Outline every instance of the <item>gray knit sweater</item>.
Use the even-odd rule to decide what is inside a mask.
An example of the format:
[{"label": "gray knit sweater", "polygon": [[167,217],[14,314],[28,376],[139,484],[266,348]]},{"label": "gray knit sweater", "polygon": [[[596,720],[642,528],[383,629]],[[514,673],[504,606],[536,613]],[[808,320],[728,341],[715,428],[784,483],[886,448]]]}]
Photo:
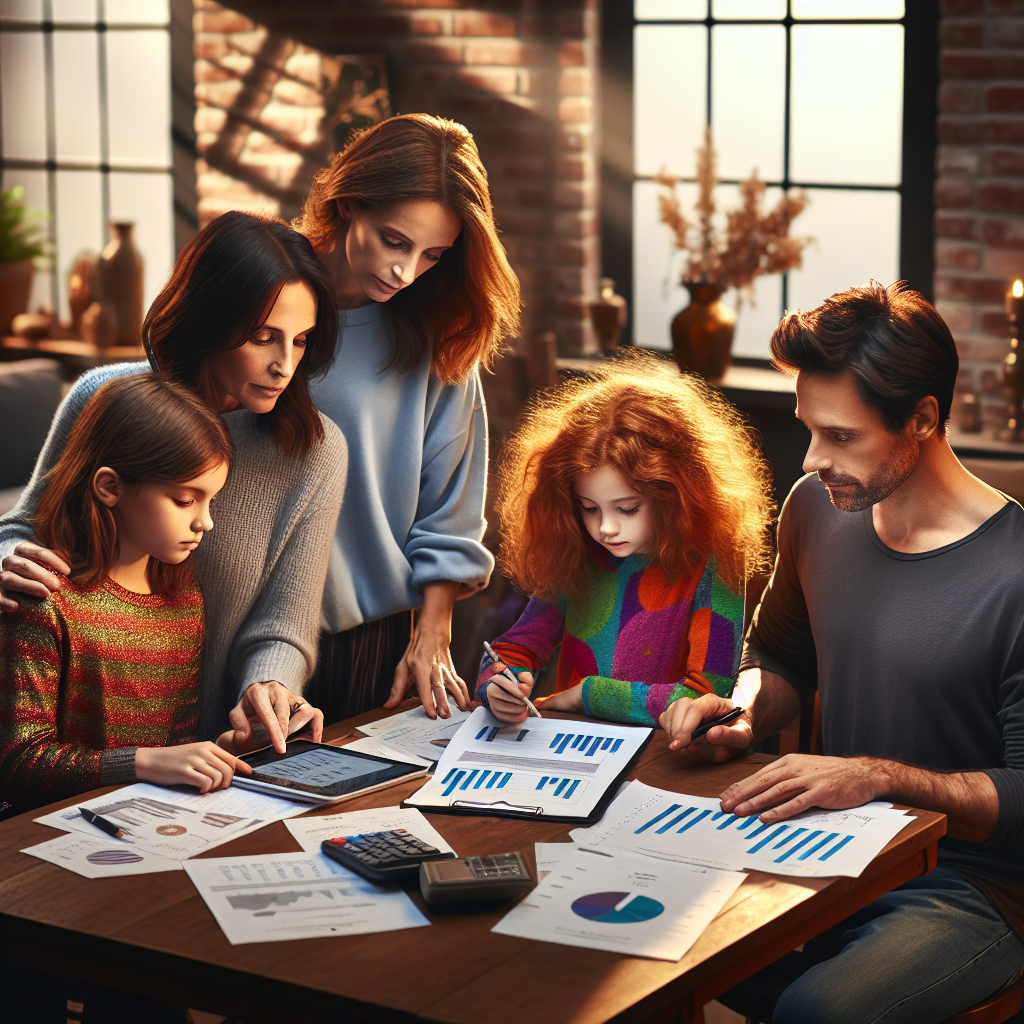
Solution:
[{"label": "gray knit sweater", "polygon": [[[253,682],[276,680],[298,694],[315,666],[320,622],[320,606],[331,545],[347,477],[347,446],[336,425],[321,414],[326,439],[303,457],[282,454],[254,414],[242,409],[224,416],[237,450],[233,469],[213,508],[215,528],[204,537],[193,558],[205,605],[206,637],[200,680],[199,738],[212,739],[228,727],[227,714]],[[31,522],[43,490],[45,476],[59,458],[74,422],[93,393],[109,379],[149,371],[147,362],[118,364],[91,371],[79,378],[58,410],[26,491],[15,508],[0,519],[0,560],[19,543],[33,538]]]}]

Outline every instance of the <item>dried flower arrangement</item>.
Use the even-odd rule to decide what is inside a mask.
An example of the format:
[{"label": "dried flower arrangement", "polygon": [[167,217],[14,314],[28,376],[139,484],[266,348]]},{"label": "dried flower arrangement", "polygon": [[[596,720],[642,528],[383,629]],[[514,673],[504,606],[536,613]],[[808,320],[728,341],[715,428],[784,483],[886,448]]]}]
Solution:
[{"label": "dried flower arrangement", "polygon": [[660,220],[673,231],[675,249],[688,255],[681,277],[682,284],[704,283],[737,288],[740,302],[746,297],[752,299],[752,282],[757,276],[784,272],[800,266],[803,250],[812,239],[808,237],[789,237],[790,224],[804,209],[809,201],[805,193],[796,189],[782,195],[775,209],[763,212],[765,185],[754,171],[748,179],[740,183],[741,205],[728,213],[724,234],[711,223],[715,212],[714,189],[718,183],[715,152],[709,127],[703,145],[697,151],[696,175],[699,191],[695,207],[697,218],[695,224],[686,218],[676,192],[678,180],[662,172],[655,179],[666,191],[659,196]]}]

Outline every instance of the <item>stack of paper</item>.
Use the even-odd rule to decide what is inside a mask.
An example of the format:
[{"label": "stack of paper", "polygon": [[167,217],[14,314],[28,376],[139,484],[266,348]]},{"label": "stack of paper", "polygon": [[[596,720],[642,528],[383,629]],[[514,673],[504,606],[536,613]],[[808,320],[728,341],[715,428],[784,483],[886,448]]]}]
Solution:
[{"label": "stack of paper", "polygon": [[366,753],[380,753],[385,756],[417,763],[432,763],[439,760],[448,744],[471,713],[460,710],[450,703],[450,718],[429,718],[422,706],[358,727],[358,731],[368,738],[370,742],[362,740],[350,745],[356,750]]},{"label": "stack of paper", "polygon": [[[203,795],[195,791],[138,783],[34,819],[38,823],[86,837],[103,846],[102,850],[56,839],[22,851],[90,877],[98,877],[97,865],[104,865],[102,876],[179,869],[180,862],[278,820],[304,813],[309,806],[277,797],[233,787]],[[122,839],[115,839],[81,817],[79,806],[86,807],[119,826],[128,834]]]},{"label": "stack of paper", "polygon": [[634,781],[616,797],[601,822],[591,828],[572,831],[573,840],[598,849],[615,848],[666,860],[728,870],[754,870],[804,877],[858,876],[870,862],[908,823],[905,813],[879,804],[838,811],[814,811],[771,824],[762,823],[756,815],[741,817],[721,811],[719,800],[668,792]]},{"label": "stack of paper", "polygon": [[231,945],[326,936],[353,935],[423,926],[431,924],[403,891],[396,887],[378,887],[324,856],[302,852],[259,856],[193,860],[183,866]]},{"label": "stack of paper", "polygon": [[619,850],[590,850],[570,845],[539,885],[492,929],[496,933],[653,958],[676,961],[683,956],[744,880],[744,874],[660,861]]}]

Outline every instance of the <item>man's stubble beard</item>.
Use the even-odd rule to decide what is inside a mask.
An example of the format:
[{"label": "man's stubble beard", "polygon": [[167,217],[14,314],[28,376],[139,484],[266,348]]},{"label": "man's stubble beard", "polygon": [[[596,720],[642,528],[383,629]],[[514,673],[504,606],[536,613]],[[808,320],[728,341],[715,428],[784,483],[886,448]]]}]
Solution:
[{"label": "man's stubble beard", "polygon": [[883,466],[864,483],[854,477],[818,472],[819,479],[828,486],[853,485],[851,490],[838,493],[830,491],[830,498],[835,508],[848,512],[859,512],[871,507],[890,496],[913,474],[919,460],[920,448],[911,438],[901,436],[894,446]]}]

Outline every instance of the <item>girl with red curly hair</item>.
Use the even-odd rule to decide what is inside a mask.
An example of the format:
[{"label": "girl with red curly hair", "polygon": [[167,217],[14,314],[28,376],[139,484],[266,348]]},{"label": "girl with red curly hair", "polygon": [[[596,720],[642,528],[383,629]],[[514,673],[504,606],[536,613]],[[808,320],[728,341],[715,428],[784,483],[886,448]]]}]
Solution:
[{"label": "girl with red curly hair", "polygon": [[[537,401],[508,445],[503,460],[498,508],[504,541],[498,562],[520,589],[533,596],[518,623],[492,644],[502,661],[484,668],[478,680],[477,695],[501,721],[519,722],[527,715],[521,697],[530,695],[536,674],[561,642],[555,694],[546,700],[547,707],[622,722],[653,725],[674,701],[713,692],[728,697],[735,683],[741,650],[745,579],[767,564],[771,506],[765,466],[748,427],[726,401],[700,381],[653,357],[635,356],[594,370],[586,379],[565,384]],[[507,665],[518,676],[519,688],[494,675]]]}]

